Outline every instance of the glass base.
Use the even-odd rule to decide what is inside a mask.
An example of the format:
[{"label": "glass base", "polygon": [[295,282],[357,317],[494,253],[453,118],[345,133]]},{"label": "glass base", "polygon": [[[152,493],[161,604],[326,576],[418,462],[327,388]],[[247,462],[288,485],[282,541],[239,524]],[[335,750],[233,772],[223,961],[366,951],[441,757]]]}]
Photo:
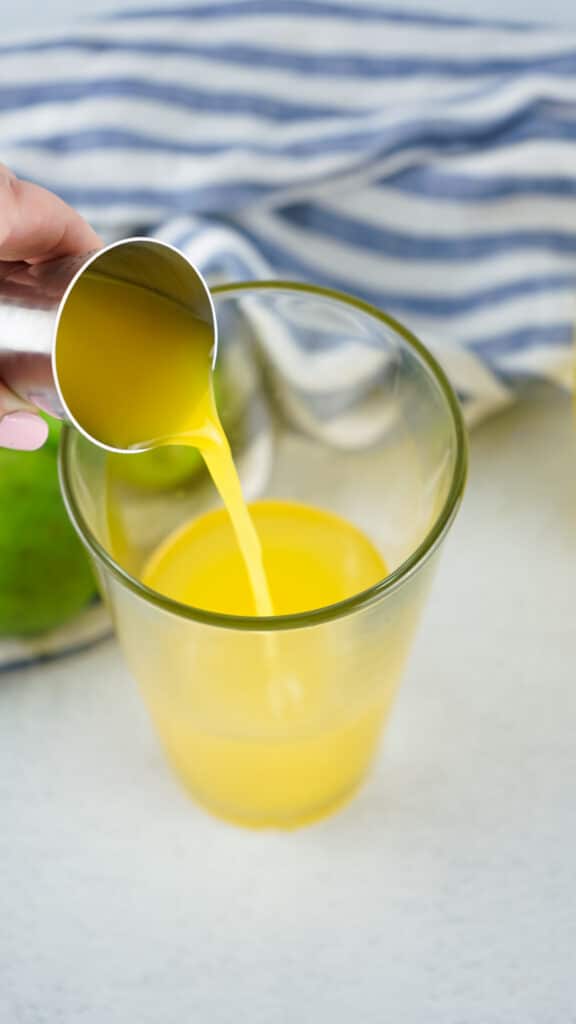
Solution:
[{"label": "glass base", "polygon": [[366,775],[359,779],[352,785],[329,801],[315,806],[303,808],[298,812],[285,817],[276,815],[272,813],[258,817],[254,817],[248,812],[244,815],[240,810],[218,805],[207,799],[203,798],[202,794],[188,788],[179,775],[180,782],[194,802],[213,817],[235,826],[255,830],[268,830],[291,831],[317,823],[335,814],[345,807],[354,797],[364,783]]}]

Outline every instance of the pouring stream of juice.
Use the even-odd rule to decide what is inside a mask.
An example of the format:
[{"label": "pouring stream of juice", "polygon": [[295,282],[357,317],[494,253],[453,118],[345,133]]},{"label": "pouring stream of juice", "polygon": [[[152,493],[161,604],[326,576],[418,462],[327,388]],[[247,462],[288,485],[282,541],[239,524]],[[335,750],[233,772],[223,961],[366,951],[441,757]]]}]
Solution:
[{"label": "pouring stream of juice", "polygon": [[[230,448],[215,405],[211,374],[212,342],[210,326],[191,316],[189,311],[153,292],[93,273],[82,282],[82,294],[71,292],[59,329],[58,364],[60,382],[73,415],[94,436],[113,447],[138,449],[171,444],[188,445],[199,449],[229,515],[249,578],[256,615],[265,616],[274,614],[263,564],[261,545],[245,503]],[[107,367],[106,380],[102,380],[102,367]]]}]

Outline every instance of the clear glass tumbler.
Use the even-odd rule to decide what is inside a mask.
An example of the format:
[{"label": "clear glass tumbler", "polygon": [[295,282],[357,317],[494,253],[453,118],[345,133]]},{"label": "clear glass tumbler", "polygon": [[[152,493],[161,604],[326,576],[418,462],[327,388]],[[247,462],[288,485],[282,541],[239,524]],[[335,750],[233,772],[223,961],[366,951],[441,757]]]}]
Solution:
[{"label": "clear glass tumbler", "polygon": [[147,588],[138,578],[149,555],[176,527],[218,503],[213,487],[202,467],[184,477],[135,482],[111,469],[111,458],[69,427],[64,432],[61,453],[61,481],[68,512],[91,556],[125,656],[138,683],[169,761],[194,798],[216,815],[249,826],[293,827],[330,813],[354,793],[370,765],[399,680],[438,551],[458,508],[466,477],[466,439],[457,399],[437,362],[404,327],[376,309],[339,293],[300,284],[263,282],[213,288],[220,337],[217,388],[220,407],[247,499],[273,498],[303,502],[337,513],[363,530],[382,554],[390,573],[369,589],[328,607],[269,619],[218,614],[180,604]]}]

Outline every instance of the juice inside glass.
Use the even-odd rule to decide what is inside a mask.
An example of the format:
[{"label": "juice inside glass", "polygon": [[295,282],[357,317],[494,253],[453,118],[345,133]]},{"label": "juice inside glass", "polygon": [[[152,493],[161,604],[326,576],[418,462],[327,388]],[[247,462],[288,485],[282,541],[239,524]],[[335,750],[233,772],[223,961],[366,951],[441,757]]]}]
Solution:
[{"label": "juice inside glass", "polygon": [[[296,284],[251,283],[212,290],[221,335],[216,399],[262,551],[273,615],[263,613],[239,552],[237,535],[200,460],[186,471],[150,480],[134,477],[134,455],[116,457],[93,447],[78,432],[66,429],[61,456],[62,487],[69,512],[92,557],[128,664],[136,677],[170,764],[195,799],[216,815],[247,826],[292,828],[328,814],[351,796],[367,773],[399,681],[437,553],[457,510],[466,477],[465,437],[458,403],[439,366],[413,336],[391,318],[344,295]],[[166,455],[177,469],[182,449],[169,448]]]}]

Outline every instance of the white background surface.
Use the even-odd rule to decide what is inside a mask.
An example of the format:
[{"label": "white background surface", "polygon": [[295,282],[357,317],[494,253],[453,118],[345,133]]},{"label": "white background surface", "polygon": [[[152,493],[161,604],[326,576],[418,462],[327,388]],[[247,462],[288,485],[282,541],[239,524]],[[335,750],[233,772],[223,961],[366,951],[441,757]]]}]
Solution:
[{"label": "white background surface", "polygon": [[[193,806],[167,773],[130,678],[111,643],[84,657],[0,679],[0,1022],[13,1024],[293,1024],[566,1024],[576,1021],[576,888],[574,884],[576,745],[575,735],[576,455],[571,407],[556,397],[517,408],[483,426],[473,437],[470,485],[462,512],[448,542],[432,598],[376,772],[359,797],[341,815],[314,827],[288,835],[242,832],[212,820]],[[576,8],[565,0],[483,0],[482,6],[454,2],[442,9],[498,16],[576,18]],[[79,10],[78,2],[21,0],[2,11],[3,30],[50,26]],[[86,0],[82,13],[104,11],[110,3]],[[405,7],[438,9],[437,3],[402,0]]]},{"label": "white background surface", "polygon": [[85,657],[0,679],[0,1021],[10,1024],[349,1024],[567,1024],[576,1020],[576,893],[574,881],[576,746],[575,738],[574,631],[576,572],[576,455],[571,405],[565,398],[518,407],[481,427],[473,437],[471,483],[461,514],[447,543],[433,594],[376,772],[355,802],[333,819],[293,834],[246,833],[210,819],[187,799],[166,770],[131,681],[112,643]]}]

